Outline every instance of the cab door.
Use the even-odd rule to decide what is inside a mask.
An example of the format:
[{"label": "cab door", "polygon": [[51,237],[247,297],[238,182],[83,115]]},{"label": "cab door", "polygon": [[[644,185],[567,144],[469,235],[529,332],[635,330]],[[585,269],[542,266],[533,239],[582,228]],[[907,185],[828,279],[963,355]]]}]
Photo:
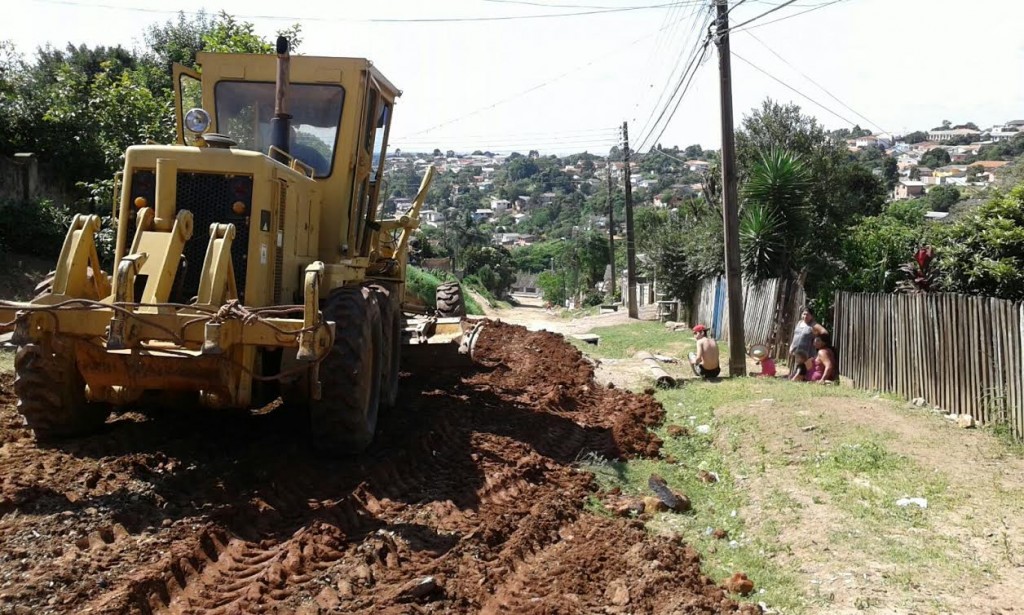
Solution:
[{"label": "cab door", "polygon": [[185,145],[183,119],[187,110],[198,107],[202,107],[202,96],[201,77],[199,73],[175,62],[172,67],[175,112],[176,122],[176,142],[180,145]]}]

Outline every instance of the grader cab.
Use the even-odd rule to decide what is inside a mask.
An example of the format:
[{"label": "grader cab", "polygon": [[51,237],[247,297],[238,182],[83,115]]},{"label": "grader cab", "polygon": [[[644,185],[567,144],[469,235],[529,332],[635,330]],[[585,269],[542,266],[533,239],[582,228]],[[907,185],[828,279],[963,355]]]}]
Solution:
[{"label": "grader cab", "polygon": [[429,168],[410,211],[397,219],[381,220],[378,207],[393,109],[400,92],[366,59],[289,56],[287,39],[278,39],[277,56],[199,53],[200,74],[179,66],[174,69],[177,133],[175,145],[134,145],[126,151],[124,171],[115,182],[116,250],[111,274],[103,271],[94,240],[101,223],[96,215],[75,215],[54,272],[31,303],[0,302],[0,318],[17,346],[15,387],[19,411],[40,440],[84,434],[102,425],[113,406],[143,405],[152,397],[218,408],[253,408],[282,396],[288,405],[308,409],[313,442],[326,452],[358,452],[373,440],[379,408],[396,404],[402,346],[438,344],[466,352],[478,328],[461,317],[413,316],[403,310],[408,247],[434,170]]}]

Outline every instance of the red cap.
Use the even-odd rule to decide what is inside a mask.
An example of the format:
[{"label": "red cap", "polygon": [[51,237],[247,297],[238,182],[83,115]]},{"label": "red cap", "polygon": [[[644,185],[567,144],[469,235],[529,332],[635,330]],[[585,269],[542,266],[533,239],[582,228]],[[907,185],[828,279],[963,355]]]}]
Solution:
[{"label": "red cap", "polygon": [[697,324],[699,325],[694,326],[692,330],[694,333],[705,332],[709,329],[702,324]]}]

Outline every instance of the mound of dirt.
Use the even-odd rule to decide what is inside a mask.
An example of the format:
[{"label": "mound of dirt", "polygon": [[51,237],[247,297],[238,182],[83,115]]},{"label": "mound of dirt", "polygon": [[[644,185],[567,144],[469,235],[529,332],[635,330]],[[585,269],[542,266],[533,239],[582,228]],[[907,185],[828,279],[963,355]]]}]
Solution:
[{"label": "mound of dirt", "polygon": [[39,447],[20,423],[11,404],[9,375],[0,380],[0,393],[7,402],[0,415],[0,612],[63,613],[378,613],[447,612],[586,613],[599,612],[676,613],[757,612],[755,605],[739,605],[700,572],[697,554],[677,541],[648,535],[636,520],[604,518],[585,512],[584,505],[597,489],[591,476],[574,465],[584,454],[624,457],[657,454],[660,443],[646,428],[662,420],[663,411],[652,397],[597,387],[590,363],[560,337],[493,322],[483,333],[477,350],[483,364],[470,372],[433,371],[404,376],[398,410],[382,416],[377,441],[365,455],[340,461],[317,457],[307,447],[302,416],[285,407],[255,416],[190,408],[126,413],[110,418],[104,433],[51,448]]}]

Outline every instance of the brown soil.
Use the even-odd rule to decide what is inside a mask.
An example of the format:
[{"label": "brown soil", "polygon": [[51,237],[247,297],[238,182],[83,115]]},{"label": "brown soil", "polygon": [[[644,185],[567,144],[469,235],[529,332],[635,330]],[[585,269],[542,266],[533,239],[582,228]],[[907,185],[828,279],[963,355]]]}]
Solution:
[{"label": "brown soil", "polygon": [[306,447],[301,417],[285,408],[258,415],[179,409],[112,416],[102,434],[53,447],[37,446],[15,412],[9,373],[0,380],[0,613],[316,613],[320,612],[697,613],[757,612],[757,606],[735,604],[726,592],[701,573],[698,554],[678,541],[646,534],[640,521],[597,516],[583,510],[596,485],[574,462],[587,454],[615,457],[657,455],[661,442],[645,428],[662,421],[663,411],[654,398],[596,386],[591,365],[559,336],[494,322],[479,339],[480,365],[468,373],[440,371],[404,376],[399,410],[383,417],[376,444],[363,456],[340,461],[317,458]]}]

